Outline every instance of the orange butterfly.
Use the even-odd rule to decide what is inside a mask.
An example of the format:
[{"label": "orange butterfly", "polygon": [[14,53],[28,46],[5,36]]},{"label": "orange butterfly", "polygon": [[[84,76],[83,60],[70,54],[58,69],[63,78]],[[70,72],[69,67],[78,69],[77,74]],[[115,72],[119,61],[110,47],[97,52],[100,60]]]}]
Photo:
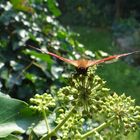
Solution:
[{"label": "orange butterfly", "polygon": [[86,73],[87,69],[91,66],[96,65],[101,63],[105,63],[103,62],[108,61],[113,59],[117,59],[121,57],[129,55],[135,53],[136,53],[140,51],[136,51],[128,53],[120,54],[107,57],[102,59],[96,60],[78,59],[80,60],[71,60],[57,55],[51,52],[46,52],[40,49],[36,48],[32,46],[29,46],[43,53],[48,54],[57,58],[65,62],[75,66],[78,72],[81,73]]}]

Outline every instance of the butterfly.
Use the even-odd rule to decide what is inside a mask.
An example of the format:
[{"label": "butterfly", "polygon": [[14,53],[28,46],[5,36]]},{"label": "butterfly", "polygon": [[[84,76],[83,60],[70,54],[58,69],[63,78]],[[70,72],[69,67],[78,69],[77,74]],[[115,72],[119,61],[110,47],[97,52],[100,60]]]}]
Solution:
[{"label": "butterfly", "polygon": [[35,48],[34,49],[46,54],[50,55],[54,57],[58,58],[58,59],[63,61],[76,67],[76,69],[79,74],[83,74],[86,73],[88,68],[94,65],[99,65],[97,64],[103,63],[107,61],[109,61],[115,59],[120,59],[118,58],[126,56],[136,53],[140,51],[136,51],[128,53],[119,54],[107,57],[102,59],[96,60],[78,59],[80,60],[71,60],[57,55],[51,52],[47,51],[47,52],[42,50],[29,45],[31,48]]}]

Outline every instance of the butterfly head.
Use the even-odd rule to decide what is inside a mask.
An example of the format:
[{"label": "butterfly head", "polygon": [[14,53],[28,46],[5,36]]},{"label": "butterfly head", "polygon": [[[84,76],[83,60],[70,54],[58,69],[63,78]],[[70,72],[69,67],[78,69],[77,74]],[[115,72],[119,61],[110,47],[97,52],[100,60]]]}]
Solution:
[{"label": "butterfly head", "polygon": [[76,67],[76,71],[78,75],[79,74],[86,75],[88,68],[78,67]]}]

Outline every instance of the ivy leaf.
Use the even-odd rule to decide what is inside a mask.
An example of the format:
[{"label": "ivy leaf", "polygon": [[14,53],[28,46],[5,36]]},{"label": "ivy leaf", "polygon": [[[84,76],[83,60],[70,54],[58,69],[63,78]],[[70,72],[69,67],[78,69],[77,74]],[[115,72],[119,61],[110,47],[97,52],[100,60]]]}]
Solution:
[{"label": "ivy leaf", "polygon": [[29,7],[28,2],[27,0],[11,0],[11,2],[14,8],[18,10],[21,10],[27,12],[33,13],[34,11],[35,10],[31,7]]},{"label": "ivy leaf", "polygon": [[34,133],[38,135],[41,136],[46,133],[47,133],[48,129],[47,131],[46,125],[44,120],[43,120],[39,122],[37,126],[36,124],[36,127],[34,127],[33,131],[36,132]]},{"label": "ivy leaf", "polygon": [[52,63],[52,60],[50,56],[42,53],[39,53],[35,51],[26,50],[24,51],[23,52],[23,53],[28,54],[34,57],[34,59],[38,59],[39,57],[39,59],[44,61],[50,64]]},{"label": "ivy leaf", "polygon": [[54,0],[47,0],[48,6],[50,11],[57,17],[61,15],[61,12],[58,8],[56,4],[56,1]]},{"label": "ivy leaf", "polygon": [[35,124],[39,121],[40,117],[33,112],[28,106],[28,104],[22,101],[16,99],[10,98],[11,97],[5,95],[1,93],[0,94],[0,138],[2,138],[6,137],[10,134],[14,132],[23,133],[25,133],[29,126],[34,123]]},{"label": "ivy leaf", "polygon": [[8,136],[4,138],[0,138],[0,140],[18,140],[20,139],[16,136],[11,134],[9,135]]},{"label": "ivy leaf", "polygon": [[[23,79],[19,77],[19,74],[18,73],[14,73],[10,75],[9,76],[6,82],[6,85],[8,88],[10,88],[10,89],[13,88],[14,85],[21,85]],[[18,77],[19,77],[19,78]]]}]

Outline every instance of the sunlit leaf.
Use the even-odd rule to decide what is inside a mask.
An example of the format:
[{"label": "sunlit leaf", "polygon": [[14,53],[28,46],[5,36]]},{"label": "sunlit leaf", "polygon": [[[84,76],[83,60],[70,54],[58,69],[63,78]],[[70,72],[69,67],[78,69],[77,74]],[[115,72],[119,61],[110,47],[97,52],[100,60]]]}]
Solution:
[{"label": "sunlit leaf", "polygon": [[6,137],[0,138],[0,140],[20,140],[20,138],[14,135],[11,134]]},{"label": "sunlit leaf", "polygon": [[37,123],[39,118],[39,116],[34,114],[30,108],[29,109],[28,104],[22,101],[10,98],[10,97],[5,95],[1,93],[0,94],[0,127],[0,138],[6,137],[7,136],[13,132],[24,133],[32,123]]},{"label": "sunlit leaf", "polygon": [[58,78],[62,72],[63,71],[63,67],[58,66],[60,67],[56,66],[52,66],[51,70],[52,74],[55,78]]},{"label": "sunlit leaf", "polygon": [[13,68],[13,70],[18,71],[23,69],[25,67],[23,65],[14,61],[10,61],[10,64]]},{"label": "sunlit leaf", "polygon": [[56,1],[54,0],[47,0],[48,5],[49,9],[56,17],[61,15],[61,11],[57,8],[56,3]]},{"label": "sunlit leaf", "polygon": [[33,58],[34,56],[34,59],[39,59],[47,62],[48,63],[52,63],[52,60],[49,55],[44,54],[36,52],[37,51],[32,51],[28,50],[23,52],[26,54],[30,54],[32,57]]},{"label": "sunlit leaf", "polygon": [[20,10],[31,13],[35,12],[34,11],[34,9],[28,5],[28,1],[26,0],[11,0],[11,2],[13,5],[15,9]]},{"label": "sunlit leaf", "polygon": [[26,78],[30,80],[34,83],[35,83],[38,77],[35,75],[30,73],[26,73],[25,76]]},{"label": "sunlit leaf", "polygon": [[40,121],[36,126],[36,128],[35,126],[33,130],[37,135],[41,135],[40,136],[46,133],[47,131],[46,125],[44,120]]}]

